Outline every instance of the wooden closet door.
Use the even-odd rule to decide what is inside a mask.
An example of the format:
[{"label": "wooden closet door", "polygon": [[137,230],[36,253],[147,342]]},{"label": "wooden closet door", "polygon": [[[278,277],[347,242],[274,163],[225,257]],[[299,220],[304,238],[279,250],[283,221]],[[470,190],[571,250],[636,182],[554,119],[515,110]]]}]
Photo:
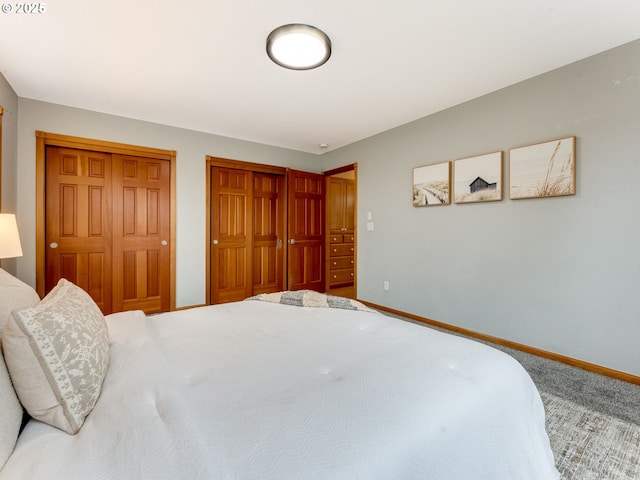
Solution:
[{"label": "wooden closet door", "polygon": [[46,185],[47,199],[45,209],[45,293],[49,292],[61,278],[65,278],[86,290],[105,314],[112,313],[112,234],[111,227],[112,221],[110,201],[111,185],[111,154],[66,148],[46,146]]},{"label": "wooden closet door", "polygon": [[253,172],[253,260],[253,295],[264,293],[270,293],[283,290],[284,274],[283,256],[284,220],[284,177],[281,175]]},{"label": "wooden closet door", "polygon": [[170,177],[170,161],[114,154],[112,170],[113,175],[113,311],[140,309],[148,313],[166,311],[170,309]]},{"label": "wooden closet door", "polygon": [[324,292],[324,216],[323,218],[325,195],[324,190],[325,176],[302,171],[288,170],[288,234],[289,238],[288,251],[288,290],[310,289]]},{"label": "wooden closet door", "polygon": [[242,300],[252,295],[252,271],[253,265],[252,226],[253,201],[252,203],[253,172],[221,167],[212,167],[210,173],[211,197],[211,250],[210,255],[211,287],[210,298],[212,304]]}]

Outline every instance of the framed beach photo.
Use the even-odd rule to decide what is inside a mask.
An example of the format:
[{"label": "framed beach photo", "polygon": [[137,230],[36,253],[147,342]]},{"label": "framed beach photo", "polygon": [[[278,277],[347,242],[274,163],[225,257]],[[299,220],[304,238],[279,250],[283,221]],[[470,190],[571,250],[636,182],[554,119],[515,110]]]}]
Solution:
[{"label": "framed beach photo", "polygon": [[511,199],[539,198],[560,196],[575,195],[576,191],[576,136],[569,137],[511,149],[509,156],[509,194]]},{"label": "framed beach photo", "polygon": [[453,176],[454,180],[454,203],[470,203],[500,201],[503,197],[502,167],[503,163],[503,152],[499,151],[460,159],[454,161],[454,172]]},{"label": "framed beach photo", "polygon": [[436,164],[413,168],[413,205],[417,207],[425,206],[446,205],[450,204],[451,178],[451,162],[445,162]]}]

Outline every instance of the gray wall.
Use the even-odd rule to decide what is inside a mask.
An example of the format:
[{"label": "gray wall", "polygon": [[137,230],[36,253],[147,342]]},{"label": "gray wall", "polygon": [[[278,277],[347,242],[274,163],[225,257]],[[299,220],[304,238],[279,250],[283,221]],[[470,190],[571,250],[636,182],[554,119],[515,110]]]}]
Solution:
[{"label": "gray wall", "polygon": [[[323,169],[358,162],[358,295],[360,299],[640,376],[640,226],[638,211],[640,196],[640,40],[323,155]],[[507,188],[503,202],[413,208],[411,192],[413,167],[505,150],[505,177],[508,181],[508,152],[510,148],[572,135],[577,136],[577,192],[576,196],[509,201]],[[366,232],[366,212],[372,212],[375,230]],[[390,291],[383,291],[383,280],[390,281]]]},{"label": "gray wall", "polygon": [[17,175],[17,146],[18,124],[18,97],[2,75],[0,75],[0,104],[3,108],[4,112],[2,116],[2,191],[2,213],[15,213],[17,202],[17,189],[16,185]]},{"label": "gray wall", "polygon": [[18,277],[35,286],[35,134],[37,130],[54,133],[177,151],[176,213],[177,219],[176,262],[176,303],[178,307],[205,303],[205,269],[206,175],[206,155],[293,168],[315,172],[320,172],[321,159],[315,155],[187,130],[20,98],[18,104],[19,109],[17,170],[18,194],[18,218],[24,254],[18,261]]},{"label": "gray wall", "polygon": [[[0,73],[0,106],[2,106],[4,111],[2,117],[2,164],[1,207],[0,211],[3,213],[16,213],[17,207],[17,152],[18,118],[18,97],[2,75]],[[17,268],[17,259],[4,259],[2,262],[2,268],[15,275]]]}]

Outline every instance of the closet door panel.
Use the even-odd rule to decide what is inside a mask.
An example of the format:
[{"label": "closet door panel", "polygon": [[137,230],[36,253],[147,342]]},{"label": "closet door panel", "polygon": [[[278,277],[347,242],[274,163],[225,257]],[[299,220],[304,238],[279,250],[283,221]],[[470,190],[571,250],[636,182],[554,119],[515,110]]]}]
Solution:
[{"label": "closet door panel", "polygon": [[283,194],[284,178],[277,175],[254,172],[253,177],[253,241],[253,294],[277,292],[283,290],[283,251],[282,240],[284,236],[283,208],[284,208]]},{"label": "closet door panel", "polygon": [[167,311],[170,307],[170,162],[165,160],[119,155],[113,155],[113,192],[114,232],[113,267],[114,273],[113,302],[115,311],[141,309],[148,313]]},{"label": "closet door panel", "polygon": [[217,167],[210,169],[211,197],[211,271],[211,303],[221,303],[241,300],[251,295],[252,263],[253,250],[251,246],[252,238],[252,219],[253,204],[251,200],[253,172]]},{"label": "closet door panel", "polygon": [[325,179],[322,175],[299,171],[288,170],[288,234],[289,238],[288,251],[288,290],[310,289],[320,291],[324,291],[324,185]]},{"label": "closet door panel", "polygon": [[356,191],[355,182],[349,181],[345,183],[345,193],[344,216],[344,224],[346,231],[353,233],[356,227],[356,217],[355,213],[356,201]]},{"label": "closet door panel", "polygon": [[340,180],[329,177],[327,181],[328,190],[327,195],[327,212],[329,223],[329,230],[331,233],[336,232],[342,232],[344,228],[343,214],[344,210],[344,183]]},{"label": "closet door panel", "polygon": [[45,208],[45,293],[49,292],[61,278],[65,278],[87,291],[105,314],[111,313],[112,257],[111,227],[112,213],[109,201],[111,189],[111,155],[103,153],[68,148],[48,146],[46,150],[46,182],[47,200]]}]

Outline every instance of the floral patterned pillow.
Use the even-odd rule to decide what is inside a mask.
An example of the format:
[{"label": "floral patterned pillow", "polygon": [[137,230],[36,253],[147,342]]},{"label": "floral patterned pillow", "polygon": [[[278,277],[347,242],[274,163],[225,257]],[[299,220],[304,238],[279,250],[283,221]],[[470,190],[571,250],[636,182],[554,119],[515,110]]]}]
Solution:
[{"label": "floral patterned pillow", "polygon": [[31,308],[14,311],[3,332],[3,346],[6,363],[17,394],[24,407],[32,417],[72,434],[77,433],[97,402],[108,367],[109,355],[109,338],[105,320],[99,308],[85,291],[65,279],[61,279],[54,289],[37,305]]}]

